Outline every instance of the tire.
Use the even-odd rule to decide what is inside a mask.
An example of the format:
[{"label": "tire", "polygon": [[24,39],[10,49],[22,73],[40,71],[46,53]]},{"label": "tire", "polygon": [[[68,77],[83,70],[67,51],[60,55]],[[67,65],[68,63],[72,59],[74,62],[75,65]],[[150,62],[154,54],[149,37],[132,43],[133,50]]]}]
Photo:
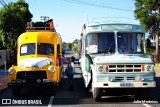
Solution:
[{"label": "tire", "polygon": [[143,95],[142,93],[141,96],[143,99],[148,99],[150,95],[150,89],[143,89],[142,91]]},{"label": "tire", "polygon": [[12,94],[15,96],[20,96],[21,94],[21,88],[20,87],[16,87],[11,89],[12,90]]},{"label": "tire", "polygon": [[[88,92],[92,86],[92,71],[90,71],[91,73],[91,79],[87,88]],[[93,64],[93,62],[89,54],[85,54],[85,55],[87,58],[90,64]]]},{"label": "tire", "polygon": [[147,100],[149,98],[150,94],[150,90],[148,89],[140,89],[138,90],[137,91],[136,96],[138,99],[142,99],[145,100],[143,99]]},{"label": "tire", "polygon": [[88,92],[90,92],[91,89],[92,91],[92,70],[91,72],[91,79],[87,87]]},{"label": "tire", "polygon": [[92,88],[92,96],[95,100],[96,102],[100,101],[101,97],[101,88]]}]

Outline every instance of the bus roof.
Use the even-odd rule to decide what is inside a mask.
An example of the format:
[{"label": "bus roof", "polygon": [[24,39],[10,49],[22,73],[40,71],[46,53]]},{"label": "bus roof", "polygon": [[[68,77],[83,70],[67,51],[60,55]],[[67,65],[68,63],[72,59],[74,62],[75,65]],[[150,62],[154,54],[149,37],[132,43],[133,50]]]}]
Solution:
[{"label": "bus roof", "polygon": [[126,23],[110,22],[101,22],[97,23],[93,23],[86,25],[84,25],[82,29],[82,33],[89,34],[87,33],[91,33],[106,32],[116,32],[114,31],[121,32],[135,32],[144,33],[144,28],[143,26],[134,24]]},{"label": "bus roof", "polygon": [[41,42],[44,43],[52,43],[54,39],[55,41],[56,39],[54,38],[59,38],[62,43],[61,37],[58,33],[54,32],[40,31],[42,32],[26,32],[20,35],[18,39],[18,41],[20,44],[33,43]]}]

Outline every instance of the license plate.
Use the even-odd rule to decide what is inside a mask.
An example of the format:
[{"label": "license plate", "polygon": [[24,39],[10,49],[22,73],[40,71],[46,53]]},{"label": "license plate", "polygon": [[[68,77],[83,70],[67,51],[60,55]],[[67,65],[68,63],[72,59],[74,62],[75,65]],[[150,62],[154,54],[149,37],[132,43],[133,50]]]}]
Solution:
[{"label": "license plate", "polygon": [[133,83],[120,83],[120,86],[123,87],[132,87],[133,85]]}]

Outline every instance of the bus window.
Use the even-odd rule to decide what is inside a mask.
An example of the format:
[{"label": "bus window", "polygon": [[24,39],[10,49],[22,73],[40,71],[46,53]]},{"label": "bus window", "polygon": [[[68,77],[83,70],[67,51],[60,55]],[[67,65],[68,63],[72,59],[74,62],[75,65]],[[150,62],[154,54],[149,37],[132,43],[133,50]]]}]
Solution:
[{"label": "bus window", "polygon": [[37,54],[44,55],[53,55],[54,53],[54,46],[52,44],[44,43],[38,43],[38,49]]},{"label": "bus window", "polygon": [[59,56],[60,52],[60,44],[58,44],[57,47],[57,53]]},{"label": "bus window", "polygon": [[[119,53],[124,53],[128,54],[126,53],[131,54],[132,53],[133,54],[142,52],[141,51],[141,45],[140,47],[142,38],[143,35],[139,33],[140,34],[136,33],[124,33],[118,32],[118,49]],[[123,47],[123,52],[121,48]]]},{"label": "bus window", "polygon": [[86,48],[88,48],[87,50],[88,52],[86,53],[109,53],[107,52],[114,53],[115,51],[115,44],[114,33],[98,33],[96,34],[88,34],[87,36],[87,40],[86,44],[87,42]]},{"label": "bus window", "polygon": [[22,56],[26,55],[35,54],[35,43],[28,43],[30,44],[25,44],[21,45],[20,50],[20,55]]}]

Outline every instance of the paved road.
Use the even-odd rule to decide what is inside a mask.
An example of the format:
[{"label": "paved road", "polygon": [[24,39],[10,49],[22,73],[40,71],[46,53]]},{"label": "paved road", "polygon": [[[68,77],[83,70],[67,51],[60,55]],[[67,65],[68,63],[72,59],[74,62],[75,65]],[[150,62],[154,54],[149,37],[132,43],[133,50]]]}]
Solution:
[{"label": "paved road", "polygon": [[[0,98],[2,102],[2,99],[11,99],[12,103],[15,103],[12,105],[16,105],[18,102],[18,100],[24,101],[23,104],[26,101],[30,102],[34,100],[35,102],[35,100],[39,103],[37,106],[41,105],[41,103],[45,106],[51,107],[52,106],[59,106],[57,107],[63,106],[68,107],[72,106],[77,107],[83,106],[88,107],[106,107],[110,106],[123,107],[130,106],[130,107],[134,106],[139,107],[156,107],[160,106],[160,105],[156,104],[133,104],[134,100],[135,100],[134,97],[130,96],[118,96],[114,97],[112,96],[106,97],[100,100],[100,102],[95,102],[95,101],[91,96],[87,89],[85,89],[83,85],[83,81],[81,76],[81,72],[78,67],[77,69],[76,67],[76,73],[74,77],[75,91],[70,91],[66,90],[68,87],[68,82],[66,76],[64,79],[63,84],[62,86],[55,89],[55,94],[53,90],[54,89],[23,89],[22,92],[22,96],[18,97],[14,97],[12,94],[10,89],[9,89],[4,92],[0,94]],[[158,77],[156,78],[157,84],[157,88],[150,91],[152,92],[152,93],[150,97],[152,99],[154,99],[154,101],[157,101],[157,99],[160,99],[160,77]],[[23,106],[27,106],[25,104],[19,105]],[[23,103],[22,102],[19,102],[19,103]]]}]

